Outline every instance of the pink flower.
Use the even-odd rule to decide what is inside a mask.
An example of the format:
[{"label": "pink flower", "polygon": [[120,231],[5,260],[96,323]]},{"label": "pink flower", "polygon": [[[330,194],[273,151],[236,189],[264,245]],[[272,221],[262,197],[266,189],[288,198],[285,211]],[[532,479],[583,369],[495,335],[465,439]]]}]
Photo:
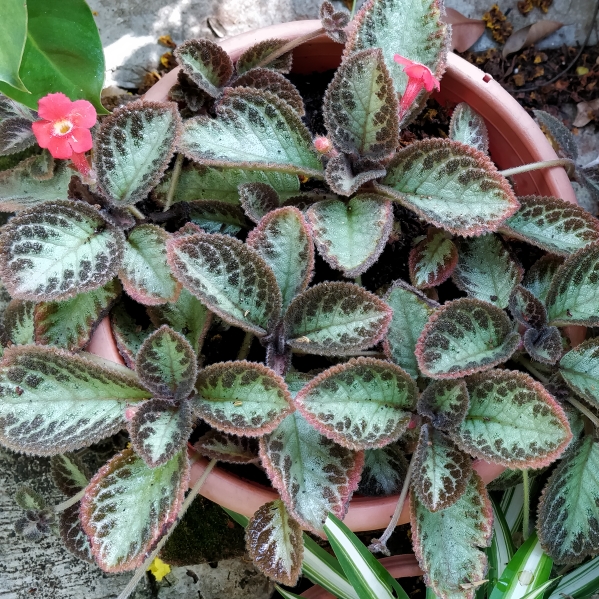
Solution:
[{"label": "pink flower", "polygon": [[400,102],[399,114],[401,120],[416,99],[416,98],[423,89],[430,93],[433,89],[440,90],[440,85],[439,80],[435,77],[427,66],[413,61],[395,53],[394,58],[395,62],[404,67],[404,72],[409,78],[407,86]]}]

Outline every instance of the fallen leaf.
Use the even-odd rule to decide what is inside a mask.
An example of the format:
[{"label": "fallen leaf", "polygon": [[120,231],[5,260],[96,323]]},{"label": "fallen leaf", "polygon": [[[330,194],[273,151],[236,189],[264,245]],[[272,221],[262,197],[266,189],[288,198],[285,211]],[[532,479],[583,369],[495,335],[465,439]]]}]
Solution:
[{"label": "fallen leaf", "polygon": [[158,38],[158,43],[161,45],[168,47],[172,49],[176,48],[176,44],[175,43],[172,39],[170,35],[163,35]]},{"label": "fallen leaf", "polygon": [[463,52],[470,48],[483,34],[485,29],[485,23],[483,20],[471,19],[465,16],[456,10],[448,7],[446,10],[446,14],[443,18],[444,22],[452,25],[451,49],[459,52]]},{"label": "fallen leaf", "polygon": [[599,116],[599,99],[588,102],[581,102],[577,104],[577,114],[575,119],[573,122],[573,126],[578,127],[583,127]]},{"label": "fallen leaf", "polygon": [[522,15],[526,15],[533,10],[534,7],[533,0],[522,0],[517,3],[517,6],[519,11]]},{"label": "fallen leaf", "polygon": [[580,76],[581,76],[585,75],[589,73],[589,69],[588,68],[583,66],[580,66],[576,68],[576,74]]},{"label": "fallen leaf", "polygon": [[561,28],[564,23],[548,20],[542,20],[527,26],[513,33],[506,41],[502,53],[504,58],[512,53],[517,52],[523,48],[533,45],[540,40]]},{"label": "fallen leaf", "polygon": [[509,36],[511,35],[513,27],[504,14],[499,8],[497,4],[494,4],[488,12],[484,14],[482,18],[486,25],[486,27],[490,29],[494,40],[500,43],[504,43]]}]

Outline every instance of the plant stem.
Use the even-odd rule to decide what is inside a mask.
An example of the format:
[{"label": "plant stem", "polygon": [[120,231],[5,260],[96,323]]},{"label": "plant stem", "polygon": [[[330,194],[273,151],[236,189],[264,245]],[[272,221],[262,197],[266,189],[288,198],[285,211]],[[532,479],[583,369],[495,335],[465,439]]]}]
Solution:
[{"label": "plant stem", "polygon": [[173,202],[174,196],[178,183],[182,168],[183,160],[183,154],[179,153],[176,158],[171,180],[167,194],[165,206],[162,212],[165,212],[169,210]]},{"label": "plant stem", "polygon": [[145,220],[146,216],[138,209],[135,206],[131,205],[132,206],[128,206],[128,210],[130,211],[133,216],[140,220]]},{"label": "plant stem", "polygon": [[290,41],[278,49],[274,51],[253,67],[254,68],[258,68],[263,67],[279,57],[305,42],[317,37],[325,33],[325,28],[321,28],[316,31],[294,39]]},{"label": "plant stem", "polygon": [[362,279],[361,275],[357,275],[359,276],[355,277],[354,282],[357,285],[362,286]]},{"label": "plant stem", "polygon": [[595,427],[599,428],[599,420],[596,415],[591,412],[585,405],[574,398],[568,395],[567,400],[591,421]]},{"label": "plant stem", "polygon": [[539,372],[533,365],[530,360],[522,356],[517,358],[513,359],[521,364],[532,374],[541,382],[544,384],[548,384],[549,380],[546,376]]},{"label": "plant stem", "polygon": [[530,523],[529,525],[530,509],[530,484],[529,480],[528,469],[522,470],[523,484],[523,540],[526,541],[529,535],[529,531]]},{"label": "plant stem", "polygon": [[246,332],[240,349],[236,360],[242,360],[246,359],[249,353],[253,339],[254,335],[250,332]]},{"label": "plant stem", "polygon": [[350,20],[353,20],[356,10],[358,2],[358,0],[353,0],[351,12],[350,16]]},{"label": "plant stem", "polygon": [[53,507],[54,513],[59,513],[67,509],[81,500],[85,493],[86,488],[82,488],[77,494],[73,496],[61,503]]},{"label": "plant stem", "polygon": [[185,499],[180,509],[176,520],[171,526],[165,535],[161,538],[156,547],[140,567],[136,570],[134,575],[125,588],[118,597],[118,599],[127,599],[133,591],[169,538],[170,534],[181,520],[203,485],[216,463],[217,459],[212,459],[201,476],[191,490]]},{"label": "plant stem", "polygon": [[573,175],[575,166],[573,161],[568,159],[557,159],[555,160],[541,161],[507,169],[499,172],[505,177],[506,177],[518,174],[541,169],[561,166],[565,168],[569,176]]},{"label": "plant stem", "polygon": [[372,539],[372,544],[368,547],[371,552],[380,552],[386,555],[391,555],[387,548],[386,544],[396,527],[405,503],[415,464],[415,453],[412,455],[402,488],[394,513],[389,524],[379,539]]}]

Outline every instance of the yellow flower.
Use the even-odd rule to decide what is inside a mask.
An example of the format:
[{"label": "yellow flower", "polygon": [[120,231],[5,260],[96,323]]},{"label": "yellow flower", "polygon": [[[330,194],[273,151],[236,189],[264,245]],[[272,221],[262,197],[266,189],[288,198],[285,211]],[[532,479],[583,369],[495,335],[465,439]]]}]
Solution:
[{"label": "yellow flower", "polygon": [[157,581],[161,581],[171,570],[170,566],[157,557],[156,557],[148,569],[153,574]]}]

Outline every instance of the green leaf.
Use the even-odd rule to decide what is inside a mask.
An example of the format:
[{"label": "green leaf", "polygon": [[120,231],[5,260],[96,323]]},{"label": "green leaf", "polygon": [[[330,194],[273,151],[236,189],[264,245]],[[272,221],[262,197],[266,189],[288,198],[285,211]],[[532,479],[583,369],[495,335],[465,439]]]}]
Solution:
[{"label": "green leaf", "polygon": [[441,284],[450,277],[454,270],[458,261],[458,252],[456,247],[444,232],[433,228],[428,229],[427,238],[418,243],[410,252],[409,261],[410,278],[413,285],[418,288],[422,289],[434,287]]},{"label": "green leaf", "polygon": [[54,483],[60,490],[63,493],[69,497],[73,496],[88,485],[89,481],[89,477],[87,469],[81,459],[76,453],[71,454],[60,454],[52,456],[50,460],[51,475]]},{"label": "green leaf", "polygon": [[469,397],[465,380],[444,380],[432,381],[421,394],[418,400],[417,407],[418,413],[430,419],[433,426],[438,429],[445,430],[452,430],[459,426],[463,421],[468,411],[469,405]]},{"label": "green leaf", "polygon": [[95,560],[105,572],[118,572],[135,569],[141,565],[155,544],[176,521],[189,481],[189,462],[185,451],[179,453],[164,465],[151,469],[129,448],[114,456],[94,477],[82,501],[80,510],[83,528],[90,539]]},{"label": "green leaf", "polygon": [[143,328],[127,311],[123,303],[119,303],[111,312],[111,321],[112,329],[119,352],[124,359],[128,367],[134,370],[135,366],[135,358],[143,342],[151,333],[153,329],[150,327]]},{"label": "green leaf", "polygon": [[558,564],[577,564],[589,555],[596,554],[599,550],[599,444],[593,437],[587,436],[573,444],[550,478],[543,493],[539,507],[538,532],[541,546]]},{"label": "green leaf", "polygon": [[79,355],[74,355],[59,349],[34,346],[14,346],[5,349],[0,368],[0,442],[7,447],[23,452],[39,455],[50,455],[75,450],[110,436],[124,427],[124,410],[128,402],[133,402],[148,398],[150,393],[140,385],[134,372],[122,367],[108,368]]},{"label": "green leaf", "polygon": [[307,212],[307,217],[311,225],[316,245],[321,255],[331,267],[342,271],[345,277],[354,278],[364,273],[377,259],[383,251],[393,224],[393,211],[391,203],[373,194],[359,194],[348,201],[326,200],[315,203]]},{"label": "green leaf", "polygon": [[35,342],[44,345],[53,345],[73,351],[83,349],[88,343],[93,332],[98,324],[108,313],[121,293],[121,287],[117,279],[113,279],[100,288],[92,291],[81,293],[70,299],[59,302],[41,302],[36,305],[35,314]]},{"label": "green leaf", "polygon": [[291,397],[283,379],[273,371],[261,364],[245,361],[215,363],[202,370],[197,378],[196,389],[198,394],[191,399],[192,408],[197,415],[219,430],[228,433],[246,436],[259,436],[274,430],[278,425],[292,410]]},{"label": "green leaf", "polygon": [[450,140],[430,139],[416,142],[398,152],[387,166],[387,174],[380,184],[374,183],[375,189],[391,197],[407,208],[415,212],[426,221],[458,235],[471,236],[494,231],[509,217],[517,211],[519,205],[506,179],[499,173],[489,157],[475,149]]},{"label": "green leaf", "polygon": [[327,514],[331,512],[338,517],[343,518],[348,508],[351,495],[357,487],[364,460],[363,452],[356,452],[342,447],[320,434],[309,425],[297,411],[285,418],[272,433],[263,436],[260,440],[260,455],[264,466],[273,485],[279,492],[291,514],[305,528],[322,536]]},{"label": "green leaf", "polygon": [[220,233],[234,236],[243,229],[248,227],[248,223],[240,206],[234,206],[229,203],[215,200],[201,200],[188,203],[190,220],[208,233]]},{"label": "green leaf", "polygon": [[24,92],[28,91],[19,77],[19,70],[27,36],[27,4],[21,0],[7,0],[3,5],[3,12],[0,24],[0,37],[3,41],[0,50],[0,81],[4,81],[9,85]]},{"label": "green leaf", "polygon": [[294,402],[306,420],[322,434],[343,446],[353,450],[380,448],[398,439],[406,430],[411,418],[411,411],[415,405],[418,392],[415,382],[400,368],[384,361],[371,358],[358,358],[328,369],[309,382],[297,395]]},{"label": "green leaf", "polygon": [[457,287],[463,290],[471,297],[494,304],[500,308],[507,308],[512,290],[522,281],[523,269],[515,263],[499,236],[488,234],[470,239],[459,240],[458,247],[459,260],[453,274],[453,280]]},{"label": "green leaf", "polygon": [[585,341],[564,355],[560,362],[560,373],[570,388],[576,393],[588,401],[593,405],[599,406],[599,338],[594,338]]},{"label": "green leaf", "polygon": [[80,293],[96,289],[104,285],[115,276],[121,262],[124,239],[122,232],[113,225],[104,220],[96,210],[83,202],[62,201],[49,203],[21,212],[2,227],[0,238],[0,253],[3,262],[0,268],[0,276],[12,296],[16,298],[47,301],[68,299]]},{"label": "green leaf", "polygon": [[[271,38],[253,45],[242,53],[235,65],[236,71],[238,75],[242,75],[251,69],[256,68],[258,64],[274,52],[284,46],[289,41],[284,39],[273,39]],[[291,70],[292,62],[292,53],[289,52],[267,63],[264,67],[283,73],[287,73]]]},{"label": "green leaf", "polygon": [[509,309],[513,317],[520,324],[528,328],[539,329],[545,326],[547,322],[547,317],[546,310],[542,302],[530,291],[521,285],[515,287],[509,300]]},{"label": "green leaf", "polygon": [[214,98],[218,98],[222,92],[221,88],[225,86],[233,74],[233,64],[227,52],[217,44],[207,39],[192,39],[186,41],[175,49],[174,54],[181,67],[182,71],[202,90]]},{"label": "green leaf", "polygon": [[552,280],[560,265],[563,264],[563,259],[554,255],[545,255],[535,262],[532,266],[526,273],[523,280],[522,285],[537,297],[541,302],[546,303],[546,300]]},{"label": "green leaf", "polygon": [[358,286],[348,283],[333,282],[319,284],[298,295],[290,305],[284,317],[285,337],[289,346],[309,353],[323,355],[339,355],[368,348],[381,340],[387,331],[391,317],[391,310],[387,304],[373,294]]},{"label": "green leaf", "polygon": [[257,445],[256,440],[251,438],[225,434],[215,430],[211,430],[201,437],[194,445],[194,449],[210,459],[216,459],[219,461],[236,464],[240,464],[257,463],[259,459],[257,452]]},{"label": "green leaf", "polygon": [[538,196],[517,197],[521,208],[501,226],[504,232],[554,254],[567,256],[579,250],[588,244],[599,240],[599,221],[582,208],[559,198]]},{"label": "green leaf", "polygon": [[470,408],[460,427],[450,435],[462,449],[479,458],[511,468],[526,469],[547,466],[562,454],[572,438],[568,420],[562,408],[541,384],[528,375],[520,372],[504,370],[493,370],[468,377],[467,382],[470,399]]},{"label": "green leaf", "polygon": [[175,145],[181,129],[181,121],[176,104],[151,102],[138,100],[115,110],[110,117],[103,120],[95,140],[94,163],[97,174],[99,191],[109,200],[120,206],[132,205],[144,199],[161,178],[167,167],[175,149]]},{"label": "green leaf", "polygon": [[397,444],[392,444],[379,449],[369,449],[365,451],[365,458],[364,467],[357,492],[367,496],[388,496],[400,493],[407,472],[408,464],[403,452]]},{"label": "green leaf", "polygon": [[419,500],[413,490],[411,494],[411,522],[413,537],[414,551],[421,567],[425,572],[425,583],[430,587],[443,599],[473,599],[476,588],[484,581],[487,568],[487,557],[481,549],[490,545],[492,530],[492,509],[488,494],[482,480],[477,473],[473,473],[465,492],[459,500],[447,509],[431,513]]},{"label": "green leaf", "polygon": [[420,370],[427,376],[437,379],[459,378],[482,370],[486,370],[506,361],[513,353],[520,343],[520,337],[506,314],[497,307],[479,300],[463,298],[449,302],[440,308],[431,316],[416,345],[416,356]]},{"label": "green leaf", "polygon": [[415,379],[420,375],[415,354],[416,343],[434,309],[437,304],[401,280],[397,280],[393,284],[384,298],[387,303],[393,310],[393,314],[387,336],[384,342],[385,353],[393,362],[401,367]]},{"label": "green leaf", "polygon": [[282,299],[276,278],[269,266],[257,251],[228,236],[216,234],[198,234],[169,240],[168,245],[168,258],[172,271],[186,289],[201,300],[208,308],[226,321],[260,337],[264,336],[281,312]]},{"label": "green leaf", "polygon": [[552,280],[546,301],[549,324],[560,326],[573,324],[589,326],[594,326],[599,323],[599,297],[596,292],[599,281],[599,241],[586,246],[566,259],[563,265],[559,267]]},{"label": "green leaf", "polygon": [[136,227],[129,232],[124,248],[124,253],[119,276],[128,295],[139,303],[146,305],[162,304],[175,301],[180,291],[181,286],[171,273],[166,258],[166,242],[170,235],[163,229],[153,224],[143,224]]},{"label": "green leaf", "polygon": [[38,493],[29,487],[23,485],[18,488],[14,498],[18,506],[25,510],[43,510],[46,506],[46,502],[42,495]]},{"label": "green leaf", "polygon": [[565,575],[551,594],[548,599],[563,599],[568,596],[574,599],[586,599],[591,596],[599,590],[599,556],[582,565]]},{"label": "green leaf", "polygon": [[340,153],[328,160],[325,172],[325,179],[331,190],[337,194],[348,197],[354,194],[364,185],[373,180],[383,178],[386,174],[386,169],[378,162],[369,158],[353,159],[342,153]]},{"label": "green leaf", "polygon": [[512,533],[509,526],[506,521],[501,505],[491,497],[493,509],[493,535],[491,545],[487,552],[489,563],[489,587],[494,587],[505,568],[516,552],[512,538]]},{"label": "green leaf", "polygon": [[244,88],[228,88],[216,106],[217,119],[206,116],[196,117],[186,121],[178,150],[196,162],[207,165],[243,168],[255,168],[321,178],[323,169],[321,162],[313,147],[310,133],[293,109],[283,100],[268,92]]},{"label": "green leaf", "polygon": [[7,306],[4,312],[4,330],[3,335],[5,344],[9,342],[16,345],[23,345],[35,343],[35,327],[34,323],[35,313],[35,302],[24,300],[12,300]]},{"label": "green leaf", "polygon": [[319,17],[321,24],[329,38],[338,43],[345,43],[347,40],[347,34],[345,30],[351,19],[350,13],[346,9],[336,10],[332,3],[327,0],[324,0],[319,9]]},{"label": "green leaf", "polygon": [[313,275],[314,263],[314,248],[307,224],[302,214],[298,209],[291,207],[286,207],[269,212],[247,238],[247,245],[255,249],[262,257],[274,273],[282,296],[282,312],[286,310],[294,297],[306,289]]},{"label": "green leaf", "polygon": [[257,223],[270,212],[280,207],[280,199],[278,194],[272,186],[265,183],[255,182],[257,183],[247,183],[239,185],[239,195],[241,204],[245,213],[253,222]]},{"label": "green leaf", "polygon": [[59,524],[58,522],[59,535],[65,547],[74,555],[82,560],[95,565],[90,542],[82,527],[79,515],[79,502],[63,511],[59,515]]},{"label": "green leaf", "polygon": [[466,103],[461,101],[456,107],[451,117],[449,135],[450,139],[457,141],[470,146],[488,155],[488,132],[483,118]]},{"label": "green leaf", "polygon": [[252,516],[246,529],[246,542],[248,553],[254,564],[265,575],[276,582],[290,586],[295,586],[300,574],[304,551],[301,526],[288,515],[284,503],[278,499],[261,506]]},{"label": "green leaf", "polygon": [[398,103],[391,77],[383,59],[383,52],[380,48],[363,50],[345,58],[336,72],[324,96],[323,115],[328,132],[335,147],[341,152],[375,159],[384,157],[393,152],[398,144],[399,123],[398,116]]},{"label": "green leaf", "polygon": [[567,127],[558,119],[546,112],[541,110],[533,110],[534,115],[541,126],[545,134],[549,134],[550,138],[554,141],[558,148],[560,155],[575,161],[578,157],[578,149],[576,141],[573,135]]},{"label": "green leaf", "polygon": [[[107,114],[100,101],[100,94],[104,82],[105,70],[104,57],[100,37],[91,10],[84,0],[63,0],[59,3],[49,3],[44,0],[27,0],[27,36],[23,50],[19,73],[22,82],[29,92],[16,90],[5,83],[0,83],[0,91],[36,111],[39,98],[53,92],[64,92],[71,100],[85,99],[91,102],[100,114]],[[9,43],[6,37],[2,36],[3,45]]]}]

